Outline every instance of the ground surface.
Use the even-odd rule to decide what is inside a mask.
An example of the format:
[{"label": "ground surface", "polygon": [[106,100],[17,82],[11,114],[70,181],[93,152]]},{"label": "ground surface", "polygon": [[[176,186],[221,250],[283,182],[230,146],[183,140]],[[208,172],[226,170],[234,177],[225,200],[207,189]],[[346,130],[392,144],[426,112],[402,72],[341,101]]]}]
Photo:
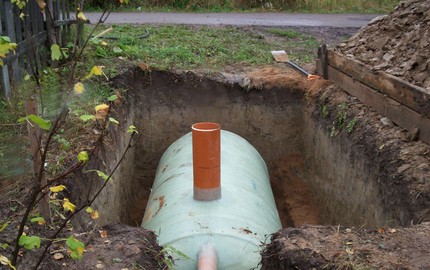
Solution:
[{"label": "ground surface", "polygon": [[[206,13],[202,14],[188,13],[158,13],[136,12],[116,12],[111,14],[105,23],[112,24],[176,24],[199,25],[225,25],[248,26],[297,26],[320,27],[331,27],[342,28],[349,27],[360,28],[379,15],[341,14],[300,14],[278,13]],[[92,23],[96,23],[102,13],[90,12],[85,15]]]}]

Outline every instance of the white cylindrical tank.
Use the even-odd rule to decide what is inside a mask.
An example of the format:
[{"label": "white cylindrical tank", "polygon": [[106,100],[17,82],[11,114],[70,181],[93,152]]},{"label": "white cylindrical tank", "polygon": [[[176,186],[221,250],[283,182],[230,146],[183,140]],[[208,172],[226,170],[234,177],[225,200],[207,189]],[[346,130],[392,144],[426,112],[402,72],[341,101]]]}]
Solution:
[{"label": "white cylindrical tank", "polygon": [[142,227],[154,231],[158,236],[159,244],[165,248],[172,247],[176,269],[192,270],[197,268],[197,261],[203,247],[209,247],[215,249],[218,260],[218,269],[238,270],[255,269],[260,261],[260,254],[261,244],[268,242],[270,234],[282,229],[271,188],[266,164],[255,148],[244,139],[233,133],[221,130],[221,198],[213,201],[198,201],[193,199],[192,137],[191,133],[186,134],[171,145],[163,155],[158,166],[154,183],[142,223]]}]

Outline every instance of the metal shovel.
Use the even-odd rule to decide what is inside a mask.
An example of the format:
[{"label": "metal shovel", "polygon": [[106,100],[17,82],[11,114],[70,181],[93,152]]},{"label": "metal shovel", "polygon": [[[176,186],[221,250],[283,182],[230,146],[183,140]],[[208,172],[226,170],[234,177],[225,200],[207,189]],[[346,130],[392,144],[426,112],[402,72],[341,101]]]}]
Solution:
[{"label": "metal shovel", "polygon": [[276,62],[283,63],[287,63],[295,69],[304,75],[310,80],[319,78],[319,76],[310,74],[305,70],[296,64],[290,61],[288,56],[286,52],[283,50],[279,50],[281,51],[271,51],[272,55],[274,58]]}]

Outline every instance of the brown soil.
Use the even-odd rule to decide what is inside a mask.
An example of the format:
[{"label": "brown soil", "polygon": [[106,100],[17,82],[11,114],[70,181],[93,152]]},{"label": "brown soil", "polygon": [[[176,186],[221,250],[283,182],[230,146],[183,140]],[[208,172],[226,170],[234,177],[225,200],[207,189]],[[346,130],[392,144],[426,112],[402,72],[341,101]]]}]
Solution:
[{"label": "brown soil", "polygon": [[[166,266],[164,260],[160,246],[158,246],[155,234],[140,227],[132,227],[120,224],[113,224],[100,228],[96,226],[85,232],[74,236],[84,243],[86,247],[83,260],[73,260],[68,256],[63,242],[54,245],[42,264],[39,269],[47,270],[68,269],[107,269],[112,270],[131,269],[162,269]],[[22,260],[19,269],[31,269],[34,259],[38,258],[37,253],[26,253]]]},{"label": "brown soil", "polygon": [[383,71],[402,78],[416,85],[426,88],[430,90],[430,0],[410,0],[401,2],[394,12],[386,16],[380,17],[367,25],[345,43],[341,43],[336,49],[349,57],[354,58],[368,65],[372,70],[379,71]]},{"label": "brown soil", "polygon": [[300,228],[290,228],[282,230],[273,235],[271,244],[266,246],[262,254],[262,270],[285,269],[423,269],[430,269],[430,260],[428,252],[430,248],[430,224],[424,224],[411,228],[382,228],[370,231],[351,228],[324,226],[304,226]]}]

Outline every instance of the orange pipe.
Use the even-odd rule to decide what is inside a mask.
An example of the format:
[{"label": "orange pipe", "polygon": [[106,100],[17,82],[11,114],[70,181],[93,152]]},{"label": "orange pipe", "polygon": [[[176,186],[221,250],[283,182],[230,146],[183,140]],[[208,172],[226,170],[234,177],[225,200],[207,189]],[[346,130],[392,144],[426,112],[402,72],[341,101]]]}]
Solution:
[{"label": "orange pipe", "polygon": [[197,123],[192,126],[193,161],[194,196],[194,199],[204,201],[209,201],[218,199],[221,197],[220,176],[220,124],[209,122],[200,122],[202,123]]}]

